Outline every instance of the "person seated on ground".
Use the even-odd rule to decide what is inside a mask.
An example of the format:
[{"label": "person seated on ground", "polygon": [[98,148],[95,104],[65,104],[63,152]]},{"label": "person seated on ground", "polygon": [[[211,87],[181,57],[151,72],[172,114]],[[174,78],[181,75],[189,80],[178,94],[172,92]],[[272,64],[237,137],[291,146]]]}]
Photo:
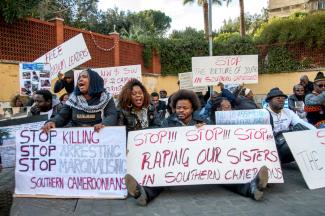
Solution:
[{"label": "person seated on ground", "polygon": [[69,97],[69,94],[67,93],[65,93],[61,95],[59,99],[62,104],[65,104]]},{"label": "person seated on ground", "polygon": [[310,92],[311,94],[314,88],[313,85],[313,82],[309,81],[309,79],[307,75],[302,75],[304,76],[301,76],[300,80],[300,84],[303,86],[305,91],[305,95],[309,94]]},{"label": "person seated on ground", "polygon": [[202,118],[206,118],[210,116],[211,115],[211,111],[212,105],[217,98],[218,98],[220,94],[215,91],[212,91],[211,95],[203,109],[201,110],[200,115]]},{"label": "person seated on ground", "polygon": [[58,79],[55,84],[54,87],[54,93],[58,93],[59,92],[63,89],[69,94],[71,94],[74,90],[74,72],[71,70],[63,74],[64,73],[58,73]]},{"label": "person seated on ground", "polygon": [[[205,123],[205,121],[199,117],[196,113],[200,106],[200,103],[198,98],[194,92],[189,90],[180,90],[174,94],[172,100],[172,106],[175,110],[175,116],[171,116],[163,123],[163,127],[170,127],[191,126],[202,127]],[[268,171],[265,166],[260,169],[255,179],[250,182],[246,184],[241,184],[228,186],[231,190],[238,193],[248,197],[251,197],[256,200],[260,200],[262,198],[263,194],[262,190],[266,187],[268,180]],[[137,201],[139,205],[144,206],[146,205],[156,197],[163,191],[163,187],[150,187],[142,186],[136,181],[132,175],[126,173],[125,179],[125,183],[130,196],[134,197]]]},{"label": "person seated on ground", "polygon": [[305,110],[307,113],[307,120],[317,128],[325,128],[325,78],[323,72],[318,72],[318,73],[315,78],[314,83],[314,89],[312,93],[305,96]]},{"label": "person seated on ground", "polygon": [[215,112],[218,111],[229,111],[233,110],[230,102],[227,98],[223,97],[218,97],[212,104],[210,115],[209,114],[208,120],[209,124],[216,124],[215,119]]},{"label": "person seated on ground", "polygon": [[155,115],[159,116],[162,119],[166,118],[165,117],[167,106],[165,102],[159,100],[159,94],[156,92],[152,92],[151,95],[151,105],[152,105],[154,109]]},{"label": "person seated on ground", "polygon": [[236,98],[234,94],[227,89],[225,88],[223,83],[220,83],[216,86],[220,86],[219,87],[221,91],[221,92],[220,96],[223,97],[227,98],[230,102],[232,105],[233,106],[234,106],[235,100]]},{"label": "person seated on ground", "polygon": [[273,131],[275,135],[275,140],[281,163],[288,163],[294,161],[294,159],[288,146],[283,137],[281,139],[277,139],[278,135],[282,135],[282,132],[287,132],[291,130],[291,127],[297,127],[296,131],[297,130],[310,129],[315,129],[315,127],[307,122],[304,121],[296,114],[291,110],[284,107],[284,102],[287,97],[278,87],[271,89],[267,95],[266,100],[268,103],[267,111],[268,110],[270,114],[270,120]]},{"label": "person seated on ground", "polygon": [[73,93],[69,97],[67,101],[63,106],[60,112],[56,116],[52,118],[43,126],[43,130],[46,132],[53,128],[66,126],[69,122],[73,127],[87,127],[94,126],[94,130],[97,132],[105,126],[115,126],[117,123],[117,111],[111,94],[107,92],[104,86],[104,81],[99,74],[94,71],[90,69],[82,71],[79,76],[77,81],[77,85]]},{"label": "person seated on ground", "polygon": [[158,100],[165,102],[166,106],[167,104],[168,99],[167,92],[165,89],[162,89],[159,91],[160,97],[160,99]]},{"label": "person seated on ground", "polygon": [[252,91],[248,88],[241,88],[237,97],[236,98],[234,103],[235,107],[236,110],[240,110],[255,109],[260,109],[261,107],[256,104],[254,100],[254,95]]},{"label": "person seated on ground", "polygon": [[119,109],[118,122],[119,126],[125,125],[128,131],[138,130],[161,125],[160,118],[155,115],[154,108],[150,103],[150,96],[143,84],[137,79],[132,79],[125,84],[120,92],[118,100],[119,100],[118,111]]},{"label": "person seated on ground", "polygon": [[293,94],[288,97],[288,103],[289,109],[295,112],[301,119],[306,120],[306,113],[304,110],[304,106],[305,92],[304,87],[300,84],[296,84],[293,88]]},{"label": "person seated on ground", "polygon": [[27,116],[43,115],[47,114],[50,118],[56,115],[61,109],[63,104],[55,97],[54,97],[50,91],[46,90],[38,90],[35,92],[34,99],[34,103],[31,108]]}]

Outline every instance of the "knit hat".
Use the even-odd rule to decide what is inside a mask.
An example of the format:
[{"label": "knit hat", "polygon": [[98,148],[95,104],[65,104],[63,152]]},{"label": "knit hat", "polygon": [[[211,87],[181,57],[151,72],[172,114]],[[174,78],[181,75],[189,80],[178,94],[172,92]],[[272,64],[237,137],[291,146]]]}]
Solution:
[{"label": "knit hat", "polygon": [[319,71],[316,76],[314,80],[314,82],[320,81],[324,81],[325,79],[323,72]]},{"label": "knit hat", "polygon": [[287,98],[287,95],[286,95],[277,87],[273,88],[272,88],[267,95],[267,96],[265,100],[267,101],[265,102],[269,102],[272,98],[280,96]]}]

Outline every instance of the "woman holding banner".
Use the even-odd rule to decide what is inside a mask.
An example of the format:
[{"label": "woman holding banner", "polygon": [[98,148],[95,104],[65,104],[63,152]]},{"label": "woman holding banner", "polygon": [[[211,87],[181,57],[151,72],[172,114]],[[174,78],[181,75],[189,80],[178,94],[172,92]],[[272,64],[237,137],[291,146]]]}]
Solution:
[{"label": "woman holding banner", "polygon": [[[199,99],[193,91],[185,90],[180,90],[172,97],[172,106],[175,111],[175,115],[170,116],[162,125],[168,127],[193,126],[200,127],[205,124],[204,120],[199,117],[196,113],[200,106]],[[244,196],[253,198],[254,200],[258,200],[262,199],[263,194],[262,190],[266,187],[268,180],[268,170],[266,166],[263,166],[259,171],[256,176],[251,182],[244,184],[238,184],[226,186],[231,190]],[[147,187],[139,185],[132,175],[127,174],[125,177],[126,184],[129,194],[135,198],[141,206],[145,206],[161,192],[163,188],[151,187]]]},{"label": "woman holding banner", "polygon": [[77,85],[74,91],[64,105],[61,110],[56,116],[52,118],[43,126],[43,130],[47,132],[51,129],[57,127],[64,127],[69,123],[75,127],[90,126],[94,126],[94,130],[98,132],[102,128],[105,126],[112,126],[116,125],[117,121],[117,113],[115,105],[111,94],[106,91],[104,87],[104,81],[99,74],[94,71],[90,69],[88,69],[81,72],[79,76],[77,81]]}]

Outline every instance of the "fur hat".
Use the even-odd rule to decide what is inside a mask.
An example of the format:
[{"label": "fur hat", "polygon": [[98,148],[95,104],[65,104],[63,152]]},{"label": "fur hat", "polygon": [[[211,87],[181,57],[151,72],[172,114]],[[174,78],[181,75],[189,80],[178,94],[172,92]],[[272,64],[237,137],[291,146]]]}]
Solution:
[{"label": "fur hat", "polygon": [[287,98],[287,95],[286,95],[277,87],[273,88],[272,88],[267,95],[267,96],[265,100],[267,101],[265,102],[269,102],[272,98],[280,96]]}]

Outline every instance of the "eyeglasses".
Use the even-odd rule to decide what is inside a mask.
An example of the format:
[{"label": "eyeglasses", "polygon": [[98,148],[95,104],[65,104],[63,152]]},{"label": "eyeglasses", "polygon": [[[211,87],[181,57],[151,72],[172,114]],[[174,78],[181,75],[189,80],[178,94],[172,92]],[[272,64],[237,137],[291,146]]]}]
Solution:
[{"label": "eyeglasses", "polygon": [[325,84],[318,84],[317,86],[320,88],[325,88]]}]

